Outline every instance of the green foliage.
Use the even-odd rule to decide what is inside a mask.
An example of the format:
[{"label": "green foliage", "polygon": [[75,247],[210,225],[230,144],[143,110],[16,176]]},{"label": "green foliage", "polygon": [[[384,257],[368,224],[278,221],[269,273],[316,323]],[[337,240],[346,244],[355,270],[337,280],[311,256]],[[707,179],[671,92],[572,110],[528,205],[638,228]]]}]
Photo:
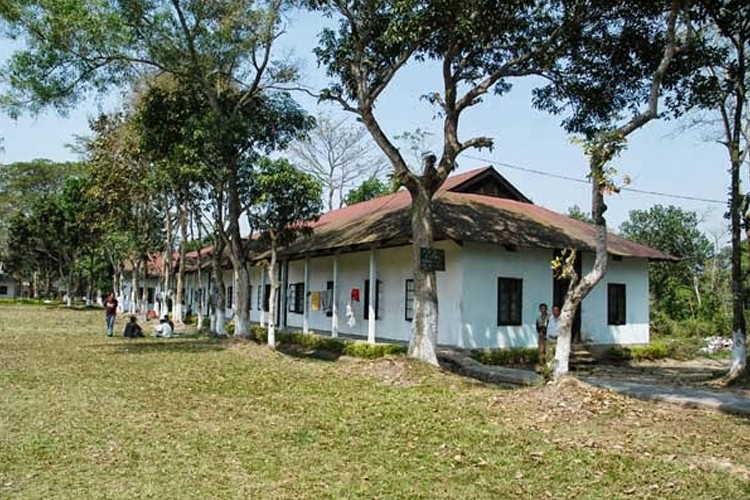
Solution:
[{"label": "green foliage", "polygon": [[46,196],[52,196],[60,194],[67,179],[83,174],[83,163],[60,163],[45,159],[36,159],[28,162],[19,162],[8,164],[0,164],[0,211],[3,215],[0,219],[0,260],[3,260],[3,254],[7,253],[8,234],[10,223],[17,214],[28,215],[37,200]]},{"label": "green foliage", "polygon": [[291,241],[301,232],[305,232],[310,222],[317,220],[322,208],[320,182],[312,176],[299,170],[284,158],[274,160],[262,158],[252,182],[248,197],[251,224],[266,237],[270,239],[273,245],[284,244]]},{"label": "green foliage", "polygon": [[584,211],[576,204],[575,204],[567,209],[567,216],[574,219],[591,224],[594,222],[589,213]]},{"label": "green foliage", "polygon": [[[394,356],[406,354],[407,349],[406,345],[394,344],[370,344],[365,342],[340,339],[296,332],[275,331],[275,337],[278,345],[294,345],[312,349],[317,349],[336,354],[371,359],[387,356]],[[251,336],[260,343],[267,344],[267,329],[254,324],[251,328]]]},{"label": "green foliage", "polygon": [[375,176],[363,181],[359,187],[348,192],[344,201],[346,205],[351,205],[383,196],[392,192],[392,189],[385,183]]},{"label": "green foliage", "polygon": [[625,347],[614,347],[609,349],[605,352],[605,356],[609,359],[623,361],[633,361],[654,360],[665,359],[672,356],[673,352],[665,343],[657,342],[653,342],[648,346]]},{"label": "green foliage", "polygon": [[538,363],[538,350],[535,348],[512,348],[508,349],[492,349],[472,350],[471,357],[484,364],[489,365],[518,365],[523,364],[528,365]]},{"label": "green foliage", "polygon": [[630,212],[629,219],[621,224],[620,229],[623,236],[637,242],[654,247],[666,253],[680,258],[681,262],[650,262],[649,267],[650,292],[654,299],[656,308],[664,311],[671,319],[680,320],[690,317],[705,316],[701,310],[693,289],[713,256],[713,247],[710,242],[698,228],[699,220],[695,212],[690,212],[674,206],[656,205],[647,210],[635,210]]}]

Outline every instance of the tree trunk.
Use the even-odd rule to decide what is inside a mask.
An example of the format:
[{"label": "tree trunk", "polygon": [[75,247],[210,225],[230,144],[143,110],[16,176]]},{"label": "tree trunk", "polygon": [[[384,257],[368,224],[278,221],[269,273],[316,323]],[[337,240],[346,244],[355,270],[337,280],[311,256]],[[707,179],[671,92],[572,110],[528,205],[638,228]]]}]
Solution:
[{"label": "tree trunk", "polygon": [[[569,371],[569,361],[572,338],[572,326],[577,309],[583,300],[604,275],[608,265],[606,220],[603,215],[606,210],[601,184],[597,181],[601,174],[601,170],[592,165],[592,190],[592,216],[595,225],[596,239],[595,260],[592,270],[583,277],[572,276],[560,315],[560,322],[557,330],[558,336],[555,357],[553,364],[553,378],[557,380],[565,376]],[[568,273],[575,273],[573,258],[567,267]],[[576,258],[583,257],[576,254]]]},{"label": "tree trunk", "polygon": [[[249,337],[250,333],[249,292],[251,282],[250,277],[250,265],[248,261],[247,249],[241,235],[239,222],[242,212],[239,190],[236,177],[232,174],[228,183],[228,215],[229,219],[228,238],[228,246],[231,263],[233,267],[235,279],[234,287],[236,299],[234,306],[234,321],[235,327],[234,336]],[[237,171],[234,167],[229,171]]]},{"label": "tree trunk", "polygon": [[133,262],[133,269],[131,279],[130,307],[128,312],[131,314],[135,314],[137,311],[137,280],[138,266]]},{"label": "tree trunk", "polygon": [[729,374],[729,379],[733,380],[739,377],[745,372],[747,360],[744,309],[742,289],[741,238],[741,208],[742,198],[740,194],[740,164],[738,151],[731,158],[731,186],[730,203],[732,208],[730,212],[731,224],[731,245],[732,249],[731,268],[732,300],[732,310],[733,314],[732,329],[733,344]]},{"label": "tree trunk", "polygon": [[[202,273],[202,254],[201,249],[202,243],[201,224],[199,220],[197,225],[198,231],[198,243],[199,241],[197,252],[197,277],[198,287],[197,328],[200,332],[202,330],[205,311],[204,310],[204,293],[207,293],[203,286]],[[191,230],[191,236],[192,234],[192,228]]]},{"label": "tree trunk", "polygon": [[234,291],[235,298],[234,311],[234,320],[235,328],[234,335],[240,337],[250,337],[250,318],[249,309],[250,299],[249,295],[250,289],[250,276],[249,263],[245,262],[238,266],[234,273],[236,277]]},{"label": "tree trunk", "polygon": [[411,213],[412,243],[414,270],[414,316],[412,324],[412,334],[407,355],[433,365],[438,366],[436,350],[438,331],[438,303],[436,271],[423,271],[420,267],[420,256],[421,248],[431,248],[433,244],[433,219],[431,199],[431,194],[421,186],[416,192],[412,192],[412,208]]},{"label": "tree trunk", "polygon": [[175,299],[173,303],[173,322],[183,324],[183,303],[185,300],[183,292],[185,279],[186,253],[186,246],[188,239],[188,211],[187,200],[185,196],[178,208],[179,212],[180,235],[181,239],[180,246],[180,255],[176,283]]},{"label": "tree trunk", "polygon": [[142,280],[141,307],[142,314],[148,317],[148,260],[145,256],[141,261],[141,268],[143,269]]},{"label": "tree trunk", "polygon": [[275,330],[276,302],[276,298],[278,291],[278,279],[276,271],[276,264],[277,260],[275,239],[271,235],[271,258],[268,267],[268,272],[270,283],[269,306],[269,313],[267,335],[267,342],[270,347],[275,349]]},{"label": "tree trunk", "polygon": [[217,239],[212,257],[212,278],[214,285],[214,289],[211,301],[213,305],[212,324],[214,334],[223,336],[226,335],[225,322],[225,290],[223,278],[222,256],[224,245],[219,243],[220,239],[216,238]]}]

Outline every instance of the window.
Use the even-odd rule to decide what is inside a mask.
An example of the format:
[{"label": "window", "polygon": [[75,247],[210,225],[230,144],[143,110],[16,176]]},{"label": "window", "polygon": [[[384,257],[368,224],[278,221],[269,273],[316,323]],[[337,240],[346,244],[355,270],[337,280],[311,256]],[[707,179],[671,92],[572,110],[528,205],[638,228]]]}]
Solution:
[{"label": "window", "polygon": [[230,310],[233,306],[233,301],[234,297],[233,292],[234,291],[233,286],[229,286],[227,289],[226,307]]},{"label": "window", "polygon": [[[270,309],[270,303],[271,285],[267,283],[263,289],[263,300],[262,305],[263,311],[268,312]],[[259,291],[260,293],[260,289],[259,287]]]},{"label": "window", "polygon": [[326,312],[326,317],[332,317],[333,313],[332,309],[333,301],[333,295],[334,281],[327,281],[326,286],[326,296],[324,301],[324,307],[323,307]]},{"label": "window", "polygon": [[0,285],[0,295],[8,295],[8,286],[6,285]]},{"label": "window", "polygon": [[252,285],[250,285],[248,289],[248,309],[249,311],[252,310]]},{"label": "window", "polygon": [[622,325],[626,324],[626,284],[620,284],[608,283],[608,325]]},{"label": "window", "polygon": [[[364,293],[364,319],[369,319],[369,309],[370,279],[365,280]],[[381,280],[376,280],[376,294],[374,307],[376,320],[380,319],[379,306],[379,301]]]},{"label": "window", "polygon": [[414,305],[414,279],[406,279],[405,282],[405,321],[413,321]]},{"label": "window", "polygon": [[498,326],[522,325],[522,280],[513,278],[498,278],[498,317],[497,322]]},{"label": "window", "polygon": [[289,285],[288,304],[288,308],[289,312],[297,313],[300,314],[304,313],[304,301],[305,297],[304,284],[303,282],[297,282]]},{"label": "window", "polygon": [[155,295],[155,288],[151,288],[151,287],[147,289],[147,303],[154,303]]}]

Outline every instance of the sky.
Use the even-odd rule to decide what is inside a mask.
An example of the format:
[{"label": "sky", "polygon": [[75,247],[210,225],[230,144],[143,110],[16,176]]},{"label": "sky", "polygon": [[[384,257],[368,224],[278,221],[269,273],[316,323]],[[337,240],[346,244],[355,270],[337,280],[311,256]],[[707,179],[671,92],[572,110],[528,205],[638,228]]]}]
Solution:
[{"label": "sky", "polygon": [[[493,151],[469,151],[459,157],[457,173],[490,164],[536,204],[564,213],[574,204],[589,212],[591,187],[585,183],[587,164],[581,149],[560,126],[560,118],[535,110],[531,105],[532,80],[517,81],[510,93],[500,97],[493,96],[462,114],[459,131],[460,139],[464,140],[475,135],[489,136],[496,142]],[[620,174],[631,177],[630,189],[662,194],[656,195],[626,190],[605,200],[609,208],[606,214],[609,226],[615,230],[625,220],[630,210],[645,210],[657,204],[677,206],[697,213],[702,220],[701,228],[711,241],[726,242],[728,233],[724,217],[729,180],[727,154],[712,138],[713,130],[688,129],[683,121],[654,121],[629,137],[627,150],[613,163]],[[75,160],[76,156],[67,147],[77,135],[88,135],[88,119],[103,111],[111,111],[116,107],[117,96],[90,100],[64,117],[51,110],[36,117],[25,116],[15,121],[0,114],[0,130],[4,151],[0,153],[0,162],[7,163],[43,158],[59,161]],[[376,116],[385,130],[392,136],[419,128],[433,132],[434,146],[439,146],[441,122],[434,118],[435,109],[419,97],[439,88],[441,77],[434,64],[405,66],[376,104]],[[303,13],[295,12],[286,17],[287,32],[281,39],[278,55],[293,58],[299,64],[303,83],[314,90],[324,87],[328,80],[322,69],[318,68],[312,51],[322,26],[331,22]],[[310,112],[347,116],[333,104],[319,104],[313,99],[301,93],[294,96]],[[0,41],[0,61],[4,61],[14,46],[6,41]],[[698,198],[711,201],[686,200],[677,196]]]}]

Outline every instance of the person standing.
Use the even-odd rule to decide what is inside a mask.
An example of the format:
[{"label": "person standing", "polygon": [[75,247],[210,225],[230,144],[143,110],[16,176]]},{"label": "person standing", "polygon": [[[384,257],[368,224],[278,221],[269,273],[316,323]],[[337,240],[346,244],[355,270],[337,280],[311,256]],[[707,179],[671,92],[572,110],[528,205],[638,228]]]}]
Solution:
[{"label": "person standing", "polygon": [[560,318],[560,313],[561,311],[559,306],[556,305],[552,307],[552,313],[548,320],[547,331],[547,336],[548,340],[556,340],[558,336],[558,329]]},{"label": "person standing", "polygon": [[113,334],[118,302],[114,294],[110,292],[106,297],[104,301],[105,314],[107,326],[107,336],[112,338]]},{"label": "person standing", "polygon": [[554,357],[554,350],[556,349],[556,345],[558,336],[558,330],[560,319],[560,315],[561,311],[559,306],[556,305],[552,307],[552,313],[548,320],[547,331],[547,337],[549,349],[552,351],[552,357]]},{"label": "person standing", "polygon": [[538,334],[538,359],[540,364],[546,364],[546,351],[547,331],[549,319],[549,316],[546,303],[539,304],[539,311],[540,313],[536,320],[536,330]]}]

